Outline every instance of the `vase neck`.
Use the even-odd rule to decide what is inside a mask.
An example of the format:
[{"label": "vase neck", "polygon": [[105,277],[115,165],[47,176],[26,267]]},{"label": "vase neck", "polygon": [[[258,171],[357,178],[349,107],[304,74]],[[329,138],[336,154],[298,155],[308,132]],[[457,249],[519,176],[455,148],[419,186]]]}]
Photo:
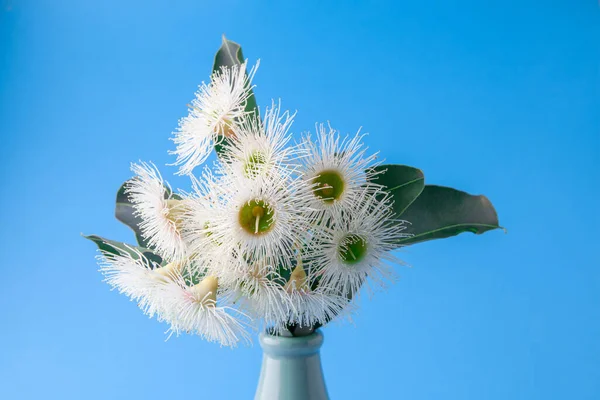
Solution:
[{"label": "vase neck", "polygon": [[266,333],[262,333],[259,338],[260,344],[265,355],[276,358],[285,357],[298,357],[307,356],[318,353],[323,343],[324,339],[322,334],[320,331],[316,331],[308,336],[296,337],[284,337],[271,335]]},{"label": "vase neck", "polygon": [[256,393],[255,400],[328,400],[328,395],[323,375],[319,351],[323,341],[323,335],[317,331],[310,335],[302,337],[287,337],[275,336],[264,333],[260,335],[259,340],[264,353],[260,378]]}]

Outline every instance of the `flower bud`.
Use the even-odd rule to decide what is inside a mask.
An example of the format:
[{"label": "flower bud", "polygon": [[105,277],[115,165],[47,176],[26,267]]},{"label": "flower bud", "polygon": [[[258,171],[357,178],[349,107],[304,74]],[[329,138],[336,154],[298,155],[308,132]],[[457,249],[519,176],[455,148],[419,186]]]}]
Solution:
[{"label": "flower bud", "polygon": [[216,303],[218,285],[218,281],[216,277],[211,276],[207,276],[199,283],[191,287],[190,290],[196,300],[206,306],[214,306]]},{"label": "flower bud", "polygon": [[291,273],[289,281],[285,285],[284,289],[289,293],[294,290],[298,290],[309,291],[310,289],[308,282],[307,275],[302,265],[301,260]]},{"label": "flower bud", "polygon": [[176,230],[180,232],[186,211],[186,204],[184,200],[170,199],[166,200],[167,206],[167,218],[175,224]]},{"label": "flower bud", "polygon": [[171,280],[181,271],[182,263],[172,262],[163,267],[153,269],[154,276],[157,280],[166,281]]}]

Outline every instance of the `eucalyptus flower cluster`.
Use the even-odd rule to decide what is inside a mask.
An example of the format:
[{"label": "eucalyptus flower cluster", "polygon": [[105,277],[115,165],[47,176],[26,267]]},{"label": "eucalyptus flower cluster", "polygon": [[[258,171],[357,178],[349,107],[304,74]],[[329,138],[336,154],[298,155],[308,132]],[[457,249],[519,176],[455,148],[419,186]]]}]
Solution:
[{"label": "eucalyptus flower cluster", "polygon": [[[378,172],[376,154],[368,154],[361,132],[346,137],[326,124],[317,124],[313,133],[304,133],[299,141],[293,141],[291,130],[294,116],[274,102],[261,113],[248,107],[256,66],[247,73],[246,63],[214,71],[210,82],[201,85],[189,109],[189,115],[182,119],[173,135],[176,174],[190,177],[192,190],[175,193],[153,163],[132,163],[133,178],[126,183],[125,192],[133,207],[142,236],[150,249],[161,257],[157,260],[147,257],[142,249],[130,247],[118,252],[102,252],[101,269],[108,283],[137,302],[145,313],[169,324],[171,333],[192,333],[227,346],[250,340],[249,331],[259,326],[267,327],[275,334],[283,334],[293,328],[314,328],[352,313],[354,301],[363,287],[370,290],[382,287],[395,278],[390,264],[401,263],[392,253],[399,239],[406,236],[403,224],[395,221],[391,198],[376,181]],[[215,163],[205,163],[214,147],[220,151]]]}]

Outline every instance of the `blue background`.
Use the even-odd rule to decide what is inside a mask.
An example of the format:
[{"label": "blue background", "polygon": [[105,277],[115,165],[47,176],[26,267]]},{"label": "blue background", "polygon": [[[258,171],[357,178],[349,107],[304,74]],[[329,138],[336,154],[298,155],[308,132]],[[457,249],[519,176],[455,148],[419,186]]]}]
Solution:
[{"label": "blue background", "polygon": [[[334,399],[600,399],[600,248],[598,208],[600,192],[600,23],[598,5],[592,1],[347,2],[343,5],[320,2],[197,2],[0,0],[0,249],[2,255],[0,281],[0,399],[89,399],[252,398],[259,373],[261,354],[259,345],[231,350],[186,336],[164,342],[166,326],[148,319],[131,303],[102,283],[94,260],[95,246],[78,235],[82,232],[130,242],[133,235],[113,218],[114,192],[129,175],[129,162],[143,159],[162,165],[173,161],[169,138],[198,84],[207,78],[223,33],[242,44],[246,58],[262,60],[255,82],[260,105],[281,97],[285,108],[299,110],[294,132],[312,129],[315,121],[329,121],[344,132],[353,133],[362,125],[370,147],[388,161],[422,167],[427,181],[489,196],[509,234],[495,231],[479,236],[469,234],[410,247],[400,255],[414,266],[398,269],[401,281],[363,304],[353,324],[326,326],[322,355],[329,391]],[[175,187],[188,188],[186,179],[170,179]],[[175,169],[163,167],[168,177]]]}]

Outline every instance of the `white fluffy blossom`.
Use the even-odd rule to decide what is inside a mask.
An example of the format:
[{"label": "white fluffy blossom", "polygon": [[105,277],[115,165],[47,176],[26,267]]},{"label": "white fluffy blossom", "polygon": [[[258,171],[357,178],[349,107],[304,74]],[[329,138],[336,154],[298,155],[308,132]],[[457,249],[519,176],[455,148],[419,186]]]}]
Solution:
[{"label": "white fluffy blossom", "polygon": [[286,286],[292,306],[292,312],[287,318],[283,327],[290,324],[300,327],[309,328],[316,325],[321,326],[336,318],[348,313],[352,307],[348,298],[331,289],[324,284],[320,285],[316,288],[312,288],[313,284],[313,280],[309,278],[300,259],[294,269]]},{"label": "white fluffy blossom", "polygon": [[398,239],[409,236],[402,231],[406,228],[399,220],[392,225],[393,217],[390,200],[382,194],[372,195],[365,192],[357,200],[355,205],[346,210],[336,218],[332,227],[320,230],[320,256],[315,257],[314,266],[317,270],[316,275],[320,277],[320,283],[345,296],[355,297],[363,284],[369,287],[385,287],[386,282],[394,280],[394,274],[389,263],[403,264],[392,252],[397,246]]},{"label": "white fluffy blossom", "polygon": [[281,112],[281,107],[273,102],[270,108],[266,108],[261,122],[255,118],[247,118],[233,129],[234,134],[227,146],[227,151],[222,155],[223,161],[219,169],[222,174],[226,174],[232,171],[250,180],[271,176],[275,174],[288,174],[298,168],[298,159],[302,156],[303,152],[299,146],[290,146],[291,135],[289,130],[293,122],[294,115],[287,111]]},{"label": "white fluffy blossom", "polygon": [[324,124],[316,125],[316,134],[314,138],[309,133],[305,136],[303,146],[307,156],[303,159],[304,165],[302,171],[303,179],[314,186],[311,207],[318,210],[326,221],[337,216],[344,210],[355,206],[363,197],[363,192],[373,193],[380,187],[370,182],[375,174],[371,168],[375,166],[376,154],[366,155],[367,149],[361,141],[363,136],[358,133],[352,137],[342,136],[330,126],[326,128]]},{"label": "white fluffy blossom", "polygon": [[204,162],[212,150],[213,146],[225,137],[232,136],[235,126],[251,112],[245,109],[252,90],[251,82],[259,63],[246,74],[246,61],[242,64],[230,67],[223,67],[218,71],[214,71],[210,84],[202,83],[190,107],[188,116],[180,120],[179,127],[172,138],[177,148],[169,153],[176,155],[175,165],[179,165],[179,174],[190,174],[194,168]]},{"label": "white fluffy blossom", "polygon": [[181,235],[181,217],[185,210],[185,202],[175,197],[170,187],[163,180],[158,170],[153,164],[146,163],[134,164],[130,167],[136,176],[127,182],[125,191],[135,208],[135,213],[141,220],[140,227],[143,236],[152,248],[165,258],[171,260],[180,260],[185,257],[186,247]]},{"label": "white fluffy blossom", "polygon": [[178,335],[182,332],[196,334],[211,342],[216,342],[224,346],[234,347],[242,339],[248,343],[250,339],[246,329],[249,325],[248,317],[230,306],[220,305],[217,296],[224,296],[218,289],[217,279],[210,276],[204,277],[199,283],[189,286],[182,275],[176,275],[174,279],[162,286],[160,295],[164,300],[164,320],[171,324],[170,331]]},{"label": "white fluffy blossom", "polygon": [[143,253],[136,249],[128,246],[125,250],[121,250],[116,255],[105,251],[98,257],[99,261],[100,269],[105,278],[105,280],[112,288],[129,297],[132,301],[136,301],[143,312],[151,317],[160,311],[161,303],[157,294],[158,287],[164,283],[162,274],[157,273],[161,266],[157,263],[147,258]]},{"label": "white fluffy blossom", "polygon": [[249,262],[239,258],[238,262],[243,263],[240,267],[233,270],[229,275],[229,282],[232,288],[236,288],[237,295],[236,302],[240,308],[252,316],[256,317],[257,321],[262,320],[265,326],[282,326],[292,311],[292,305],[290,297],[284,288],[284,281],[278,271],[271,268],[267,268],[254,262]]},{"label": "white fluffy blossom", "polygon": [[216,179],[208,168],[206,168],[200,180],[193,176],[190,177],[192,181],[193,193],[186,196],[186,201],[187,205],[182,223],[182,236],[188,248],[188,254],[191,259],[199,260],[207,270],[216,264],[222,264],[228,261],[226,257],[227,253],[222,251],[221,243],[212,236],[215,223],[216,214],[221,208],[220,204],[221,200],[218,191],[213,189],[216,184]]},{"label": "white fluffy blossom", "polygon": [[185,277],[182,264],[172,263],[162,266],[149,260],[139,251],[130,247],[127,251],[121,251],[119,255],[105,252],[101,258],[100,269],[109,284],[138,303],[143,312],[151,317],[156,316],[158,320],[170,323],[170,332],[178,334],[184,332],[200,335],[209,341],[217,342],[224,346],[235,346],[241,337],[248,342],[249,338],[245,329],[248,325],[248,318],[243,314],[226,305],[219,305],[218,297],[219,293],[217,279],[210,277],[203,277],[195,284]]},{"label": "white fluffy blossom", "polygon": [[267,178],[249,182],[243,177],[233,173],[215,181],[204,181],[210,188],[206,191],[214,191],[219,200],[215,202],[210,226],[202,227],[198,226],[190,235],[190,242],[193,247],[200,248],[211,246],[210,242],[218,243],[220,250],[227,254],[234,250],[249,260],[261,260],[263,267],[273,269],[281,265],[287,265],[293,257],[298,244],[311,226],[308,199],[311,195],[303,181],[282,175],[274,175]]}]

